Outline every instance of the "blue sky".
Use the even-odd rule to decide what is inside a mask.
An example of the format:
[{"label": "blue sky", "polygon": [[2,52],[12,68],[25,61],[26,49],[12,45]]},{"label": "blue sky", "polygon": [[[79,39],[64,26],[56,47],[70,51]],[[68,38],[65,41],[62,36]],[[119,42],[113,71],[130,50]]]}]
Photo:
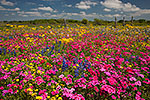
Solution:
[{"label": "blue sky", "polygon": [[0,0],[0,19],[1,21],[8,20],[8,21],[13,20],[26,20],[41,19],[60,18],[73,19],[82,20],[83,18],[87,18],[88,20],[92,20],[95,18],[97,18],[105,20],[114,20],[114,17],[117,17],[119,21],[123,16],[128,20],[132,17],[130,16],[134,16],[134,19],[145,19],[150,20],[150,0]]}]

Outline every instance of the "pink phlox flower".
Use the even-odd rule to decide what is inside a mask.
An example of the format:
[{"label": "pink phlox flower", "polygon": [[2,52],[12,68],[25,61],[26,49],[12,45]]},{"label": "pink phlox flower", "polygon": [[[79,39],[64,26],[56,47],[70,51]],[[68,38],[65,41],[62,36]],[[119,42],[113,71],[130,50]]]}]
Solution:
[{"label": "pink phlox flower", "polygon": [[106,75],[111,76],[110,72],[104,72]]},{"label": "pink phlox flower", "polygon": [[113,94],[112,97],[111,95],[112,99],[116,99],[116,98]]},{"label": "pink phlox flower", "polygon": [[44,90],[40,90],[39,95],[44,94],[47,90],[45,88]]},{"label": "pink phlox flower", "polygon": [[107,79],[111,85],[113,85],[118,82],[112,77]]},{"label": "pink phlox flower", "polygon": [[135,81],[135,85],[137,85],[141,86],[141,81],[137,81],[136,83]]},{"label": "pink phlox flower", "polygon": [[35,78],[36,81],[39,86],[41,83],[47,83],[41,78],[43,77],[39,76]]},{"label": "pink phlox flower", "polygon": [[140,95],[141,95],[141,92],[138,91],[137,94]]},{"label": "pink phlox flower", "polygon": [[136,81],[136,78],[134,77],[132,77],[128,80],[132,81]]},{"label": "pink phlox flower", "polygon": [[55,95],[55,91],[52,91],[51,94],[54,95]]},{"label": "pink phlox flower", "polygon": [[69,77],[73,78],[73,76],[71,75],[66,76]]},{"label": "pink phlox flower", "polygon": [[50,82],[54,84],[56,82],[54,80],[50,80],[52,81]]},{"label": "pink phlox flower", "polygon": [[56,90],[60,90],[61,88],[61,86],[59,84],[56,89]]},{"label": "pink phlox flower", "polygon": [[116,91],[115,88],[111,87],[113,86],[107,85],[103,85],[101,88],[101,90],[105,90],[106,91],[110,94],[113,93],[111,94],[115,94]]},{"label": "pink phlox flower", "polygon": [[8,93],[9,93],[13,94],[13,90],[14,89],[10,88],[8,89]]},{"label": "pink phlox flower", "polygon": [[95,86],[94,88],[96,92],[99,92],[99,89]]},{"label": "pink phlox flower", "polygon": [[141,100],[140,94],[139,96],[137,93],[135,99],[137,100]]},{"label": "pink phlox flower", "polygon": [[64,76],[62,73],[59,77],[59,78],[63,78]]},{"label": "pink phlox flower", "polygon": [[3,92],[2,94],[4,97],[7,92],[8,94],[8,90],[3,90],[2,92]]},{"label": "pink phlox flower", "polygon": [[3,90],[5,88],[2,86],[1,85],[0,90]]},{"label": "pink phlox flower", "polygon": [[100,70],[103,72],[107,70],[102,67]]}]

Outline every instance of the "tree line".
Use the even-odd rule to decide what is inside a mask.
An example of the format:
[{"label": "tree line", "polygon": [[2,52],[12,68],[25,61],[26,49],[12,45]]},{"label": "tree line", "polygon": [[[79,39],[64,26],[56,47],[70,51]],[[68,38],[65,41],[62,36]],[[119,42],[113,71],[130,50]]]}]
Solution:
[{"label": "tree line", "polygon": [[[109,21],[95,18],[93,21],[88,21],[90,20],[83,18],[85,19],[80,20],[68,19],[40,19],[25,21],[0,21],[0,23],[15,24],[31,25],[48,25],[53,24],[51,25],[63,24],[61,25],[66,24],[79,24],[90,25],[88,24],[97,25],[106,25],[104,26],[110,25],[114,25],[115,23],[115,21]],[[133,20],[133,24],[132,22],[133,25],[143,26],[141,25],[150,25],[150,20],[140,19],[138,20]],[[123,20],[118,20],[117,23],[117,25],[121,25],[123,24]],[[130,20],[125,20],[125,24],[131,24]]]}]

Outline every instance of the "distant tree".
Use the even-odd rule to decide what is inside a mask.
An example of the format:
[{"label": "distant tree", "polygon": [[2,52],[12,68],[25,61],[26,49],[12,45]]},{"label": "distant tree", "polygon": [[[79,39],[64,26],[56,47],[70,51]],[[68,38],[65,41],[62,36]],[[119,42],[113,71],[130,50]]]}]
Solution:
[{"label": "distant tree", "polygon": [[147,21],[144,19],[139,19],[138,21],[139,23],[143,23]]},{"label": "distant tree", "polygon": [[60,24],[64,23],[64,19],[56,19],[57,24],[58,23],[62,23]]},{"label": "distant tree", "polygon": [[56,20],[54,19],[49,19],[47,22],[50,24],[57,24]]},{"label": "distant tree", "polygon": [[8,21],[3,21],[4,23],[8,23]]},{"label": "distant tree", "polygon": [[147,23],[148,24],[150,25],[150,20],[148,20]]},{"label": "distant tree", "polygon": [[79,20],[67,19],[67,21],[66,19],[67,23],[74,23],[79,24],[81,22]]},{"label": "distant tree", "polygon": [[94,24],[97,25],[101,25],[102,23],[102,21],[96,18],[94,20]]},{"label": "distant tree", "polygon": [[123,23],[123,20],[119,20],[118,23]]},{"label": "distant tree", "polygon": [[93,22],[95,26],[96,25],[108,25],[109,23],[109,21],[107,21],[100,19],[95,18]]},{"label": "distant tree", "polygon": [[81,23],[84,24],[88,24],[88,20],[84,18],[85,19],[82,19]]}]

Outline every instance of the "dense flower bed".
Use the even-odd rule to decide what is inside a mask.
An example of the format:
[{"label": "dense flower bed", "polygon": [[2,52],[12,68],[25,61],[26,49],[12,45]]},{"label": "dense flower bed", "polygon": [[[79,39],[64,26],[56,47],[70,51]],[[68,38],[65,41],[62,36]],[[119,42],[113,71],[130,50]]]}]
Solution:
[{"label": "dense flower bed", "polygon": [[150,99],[150,31],[150,27],[140,27],[128,26],[115,28],[111,27],[107,27],[79,26],[69,27],[65,28],[58,25],[59,28],[52,28],[51,26],[45,27],[41,26],[37,27],[30,27],[22,25],[17,26],[15,25],[8,25],[0,31],[0,100],[12,100],[16,99],[23,100],[30,100],[34,99],[45,100],[49,99],[52,100],[67,100],[71,99],[80,100],[101,100],[105,99],[109,100],[114,99],[125,100],[123,99],[129,100],[133,99],[140,100],[146,100]]}]

